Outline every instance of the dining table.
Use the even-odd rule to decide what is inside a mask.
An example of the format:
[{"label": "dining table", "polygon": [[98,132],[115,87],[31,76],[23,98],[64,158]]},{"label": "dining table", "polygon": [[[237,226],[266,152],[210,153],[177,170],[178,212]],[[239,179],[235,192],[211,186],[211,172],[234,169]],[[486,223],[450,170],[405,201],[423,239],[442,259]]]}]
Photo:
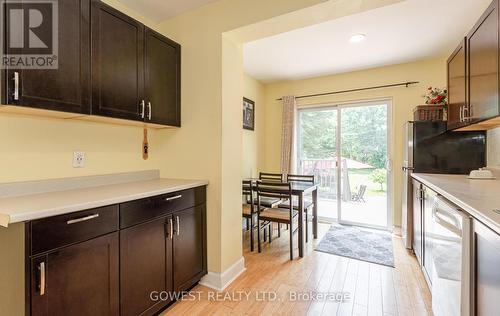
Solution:
[{"label": "dining table", "polygon": [[[317,240],[318,224],[318,188],[317,184],[310,183],[304,182],[297,182],[291,181],[291,192],[292,196],[296,196],[298,199],[298,235],[299,257],[304,257],[304,250],[305,246],[304,241],[304,197],[311,194],[313,205],[313,217],[312,222],[313,238]],[[243,180],[251,181],[256,190],[257,181],[260,179],[256,178],[248,178]]]}]

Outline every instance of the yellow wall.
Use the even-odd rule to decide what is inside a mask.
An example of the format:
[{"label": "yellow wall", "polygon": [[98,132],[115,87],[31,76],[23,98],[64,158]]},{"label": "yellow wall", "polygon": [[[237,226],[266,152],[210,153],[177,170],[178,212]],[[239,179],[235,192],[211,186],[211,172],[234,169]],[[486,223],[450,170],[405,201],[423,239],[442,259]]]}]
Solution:
[{"label": "yellow wall", "polygon": [[242,169],[242,177],[244,178],[257,176],[259,171],[262,171],[262,163],[264,155],[264,113],[265,109],[264,98],[264,85],[260,82],[249,76],[244,73],[244,92],[243,96],[255,102],[255,131],[243,130],[243,146]]},{"label": "yellow wall", "polygon": [[403,158],[403,125],[405,121],[411,120],[414,106],[424,103],[422,96],[428,86],[446,87],[446,67],[445,58],[416,62],[379,68],[336,75],[296,81],[288,81],[269,84],[265,86],[265,147],[264,152],[265,156],[263,164],[268,171],[280,171],[281,113],[281,102],[274,100],[284,95],[300,95],[373,86],[410,81],[417,81],[421,83],[407,88],[403,87],[382,89],[312,98],[298,99],[299,106],[307,106],[325,103],[329,104],[352,101],[391,98],[393,106],[392,135],[391,143],[393,151],[393,170],[392,177],[394,192],[391,203],[394,211],[394,225],[401,225],[401,203],[402,193],[401,189],[402,177],[400,170]]}]

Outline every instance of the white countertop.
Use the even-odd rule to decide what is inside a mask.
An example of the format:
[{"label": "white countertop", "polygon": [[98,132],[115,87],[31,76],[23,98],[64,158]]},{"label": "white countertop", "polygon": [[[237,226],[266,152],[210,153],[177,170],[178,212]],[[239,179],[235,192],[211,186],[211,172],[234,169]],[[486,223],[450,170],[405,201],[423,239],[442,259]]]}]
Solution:
[{"label": "white countertop", "polygon": [[468,179],[466,175],[425,174],[421,173],[413,173],[412,177],[438,193],[486,225],[500,233],[500,213],[495,212],[494,209],[500,210],[500,179],[488,180]]},{"label": "white countertop", "polygon": [[164,179],[159,178],[153,179],[87,187],[25,195],[19,195],[0,198],[0,226],[6,227],[10,224],[63,214],[110,205],[191,188],[207,185],[209,181],[203,180],[194,180]]}]

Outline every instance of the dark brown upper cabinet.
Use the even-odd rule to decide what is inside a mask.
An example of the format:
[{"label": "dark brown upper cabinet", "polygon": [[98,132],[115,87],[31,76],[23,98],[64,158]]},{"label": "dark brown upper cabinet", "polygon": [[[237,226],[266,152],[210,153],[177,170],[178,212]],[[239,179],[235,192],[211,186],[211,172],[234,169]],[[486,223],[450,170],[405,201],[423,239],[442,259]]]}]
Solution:
[{"label": "dark brown upper cabinet", "polygon": [[481,17],[467,37],[468,58],[468,105],[464,117],[471,123],[485,120],[499,115],[498,92],[499,94],[499,31],[498,0],[494,0]]},{"label": "dark brown upper cabinet", "polygon": [[92,114],[109,117],[133,120],[144,120],[144,64],[143,60],[144,26],[137,21],[101,2],[93,0],[92,7]]},{"label": "dark brown upper cabinet", "polygon": [[158,33],[150,29],[146,29],[145,36],[145,80],[147,107],[147,122],[163,124],[173,126],[180,126],[180,61],[180,45],[172,41]]},{"label": "dark brown upper cabinet", "polygon": [[94,0],[92,6],[92,91],[93,95],[92,114],[97,115],[140,121],[163,125],[180,126],[180,45],[152,30],[124,14],[98,1]]},{"label": "dark brown upper cabinet", "polygon": [[[66,112],[90,114],[90,27],[89,23],[90,5],[90,0],[65,0],[58,2],[58,32],[57,45],[57,49],[58,69],[10,69],[5,72],[6,92],[2,99],[8,104]],[[8,54],[29,54],[26,43],[22,48],[10,49],[5,42]],[[53,32],[52,28],[39,28],[36,33],[43,38]],[[6,15],[4,27],[7,35],[10,31],[9,14]],[[29,10],[25,6],[23,10]]]},{"label": "dark brown upper cabinet", "polygon": [[500,89],[499,70],[500,65],[499,58],[500,54],[499,37],[500,33],[499,12],[499,0],[494,0],[482,15],[469,33],[447,60],[448,71],[447,75],[449,99],[448,118],[448,130],[485,130],[500,126],[500,116],[499,93]]},{"label": "dark brown upper cabinet", "polygon": [[449,130],[466,125],[467,123],[463,115],[467,105],[466,90],[467,92],[466,60],[466,46],[467,40],[464,38],[447,61],[447,75],[448,97],[448,119],[447,126]]}]

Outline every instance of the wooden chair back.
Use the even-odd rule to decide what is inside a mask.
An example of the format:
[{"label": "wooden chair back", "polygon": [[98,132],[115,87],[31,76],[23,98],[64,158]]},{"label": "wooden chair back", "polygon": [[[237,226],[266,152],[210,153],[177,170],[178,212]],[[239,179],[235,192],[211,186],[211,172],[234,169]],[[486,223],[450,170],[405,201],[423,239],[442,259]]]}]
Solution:
[{"label": "wooden chair back", "polygon": [[260,172],[259,175],[259,180],[269,182],[284,182],[284,175],[280,173],[268,173]]},{"label": "wooden chair back", "polygon": [[250,204],[251,206],[252,213],[253,213],[254,207],[254,189],[251,180],[243,180],[242,183],[242,196],[247,204]]},{"label": "wooden chair back", "polygon": [[287,182],[296,182],[309,183],[314,184],[315,182],[315,176],[313,175],[298,175],[288,174],[287,177]]},{"label": "wooden chair back", "polygon": [[[257,193],[257,201],[258,209],[260,209],[260,201],[262,197],[265,197],[281,199],[291,199],[292,195],[291,184],[287,182],[263,181],[259,180],[256,187]],[[290,211],[292,210],[292,206],[290,204]]]}]

